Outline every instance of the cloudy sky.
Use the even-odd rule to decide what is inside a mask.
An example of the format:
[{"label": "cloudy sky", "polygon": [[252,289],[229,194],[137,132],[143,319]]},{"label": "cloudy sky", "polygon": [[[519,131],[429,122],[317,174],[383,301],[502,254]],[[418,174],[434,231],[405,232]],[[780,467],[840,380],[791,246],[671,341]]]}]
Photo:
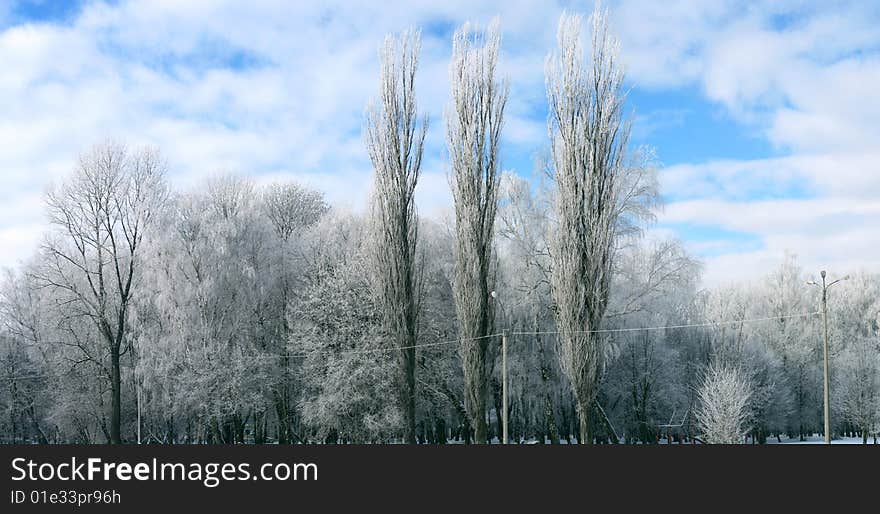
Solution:
[{"label": "cloudy sky", "polygon": [[[71,172],[77,154],[111,135],[130,144],[155,144],[167,155],[176,188],[194,187],[205,176],[219,172],[247,174],[266,181],[288,176],[325,191],[333,204],[359,210],[365,205],[371,172],[361,135],[364,106],[377,89],[377,48],[385,33],[416,25],[423,30],[422,62],[417,82],[421,107],[432,117],[418,199],[422,213],[439,216],[450,203],[443,157],[443,108],[448,99],[447,67],[453,29],[468,19],[483,26],[498,14],[503,34],[501,71],[510,78],[511,92],[503,152],[504,168],[528,177],[547,137],[543,61],[553,47],[557,20],[563,9],[589,13],[593,2],[438,0],[418,2],[226,0],[134,0],[100,1],[0,0],[0,266],[10,266],[32,254],[45,226],[41,201],[47,185]],[[653,146],[663,166],[659,174],[666,205],[651,233],[679,237],[706,265],[704,282],[711,286],[767,272],[791,250],[808,269],[880,270],[880,2],[742,2],[665,0],[607,2],[627,67],[635,143]]]}]

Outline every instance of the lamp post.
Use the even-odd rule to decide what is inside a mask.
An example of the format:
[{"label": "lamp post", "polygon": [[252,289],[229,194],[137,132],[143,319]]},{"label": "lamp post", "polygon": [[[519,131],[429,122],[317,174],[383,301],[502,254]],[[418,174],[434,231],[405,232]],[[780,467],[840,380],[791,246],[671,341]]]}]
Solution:
[{"label": "lamp post", "polygon": [[829,373],[828,339],[827,300],[827,290],[836,283],[849,279],[849,275],[826,284],[826,271],[822,270],[820,274],[822,281],[821,285],[812,279],[805,284],[810,285],[821,286],[822,290],[823,330],[824,335],[823,340],[823,384],[824,418],[825,443],[831,445],[830,422],[830,410]]},{"label": "lamp post", "polygon": [[[508,444],[508,401],[507,386],[508,382],[507,371],[507,328],[502,330],[502,444]],[[499,306],[501,306],[497,293],[493,290],[490,297],[498,302]],[[503,313],[503,305],[502,310]]]}]

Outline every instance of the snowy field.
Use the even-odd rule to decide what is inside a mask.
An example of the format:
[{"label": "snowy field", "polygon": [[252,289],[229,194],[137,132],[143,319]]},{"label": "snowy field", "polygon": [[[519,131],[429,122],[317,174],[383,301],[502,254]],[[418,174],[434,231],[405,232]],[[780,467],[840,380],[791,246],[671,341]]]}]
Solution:
[{"label": "snowy field", "polygon": [[[799,444],[803,445],[818,444],[826,444],[823,436],[812,436],[803,441],[796,439],[783,439],[781,444]],[[846,438],[832,439],[832,445],[850,445],[854,444],[861,445],[863,440],[859,437],[844,437]],[[768,439],[768,444],[780,444],[774,439]],[[874,444],[873,438],[868,438],[868,444],[870,445]]]},{"label": "snowy field", "polygon": [[[797,438],[783,438],[780,443],[775,437],[767,439],[767,444],[777,445],[778,444],[805,445],[820,445],[825,444],[824,436],[819,435],[809,436],[806,440],[801,441]],[[859,437],[845,437],[831,440],[833,445],[862,445],[862,439]],[[541,444],[533,439],[519,444]],[[659,442],[660,445],[668,444],[665,438],[661,438]],[[868,445],[875,444],[873,438],[868,437]],[[451,441],[447,444],[463,444],[462,441]],[[490,444],[498,444],[499,442],[497,438],[493,438]],[[568,444],[566,440],[562,439],[559,444],[565,445]],[[674,442],[673,445],[677,445],[680,443]],[[688,445],[693,443],[684,443]],[[548,440],[545,444],[549,444]],[[752,443],[744,443],[750,445]]]}]

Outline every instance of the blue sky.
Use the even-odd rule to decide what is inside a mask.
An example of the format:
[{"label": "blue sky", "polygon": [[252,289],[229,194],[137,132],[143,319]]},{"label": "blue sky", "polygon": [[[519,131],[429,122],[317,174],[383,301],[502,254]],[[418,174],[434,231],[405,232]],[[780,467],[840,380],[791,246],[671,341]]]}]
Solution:
[{"label": "blue sky", "polygon": [[83,4],[80,0],[59,1],[45,0],[22,0],[18,1],[11,1],[6,9],[6,25],[12,25],[31,22],[43,22],[64,23],[73,20],[80,10]]},{"label": "blue sky", "polygon": [[[448,99],[447,71],[451,32],[467,19],[483,26],[499,15],[503,37],[501,71],[512,83],[502,157],[506,169],[528,177],[547,140],[543,61],[555,43],[555,25],[563,9],[590,13],[593,2],[429,0],[419,2],[171,0],[65,1],[0,1],[0,179],[0,266],[10,266],[32,254],[45,225],[41,201],[46,186],[69,173],[78,154],[109,135],[133,144],[157,144],[168,158],[176,187],[186,188],[219,171],[246,174],[261,182],[291,177],[323,190],[338,208],[362,210],[370,183],[370,166],[361,138],[363,109],[377,88],[377,48],[385,34],[413,26],[423,28],[423,51],[418,85],[420,105],[432,118],[418,200],[423,215],[444,217],[451,203],[445,172],[442,111]],[[780,263],[786,250],[796,253],[807,268],[880,270],[880,203],[880,102],[875,101],[880,82],[880,2],[727,1],[607,1],[632,89],[627,102],[634,117],[633,143],[655,148],[665,207],[648,237],[678,237],[705,262],[705,283],[714,285],[759,275]]]}]

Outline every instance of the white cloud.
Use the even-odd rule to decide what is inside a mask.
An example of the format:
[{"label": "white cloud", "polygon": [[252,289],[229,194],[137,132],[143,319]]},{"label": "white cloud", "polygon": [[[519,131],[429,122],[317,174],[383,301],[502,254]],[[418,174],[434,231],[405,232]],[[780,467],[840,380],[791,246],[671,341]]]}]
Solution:
[{"label": "white cloud", "polygon": [[778,200],[730,202],[715,200],[693,200],[677,202],[668,205],[660,219],[662,223],[681,223],[720,227],[727,231],[753,235],[761,241],[761,249],[755,249],[753,244],[721,240],[692,242],[689,246],[692,251],[710,254],[705,257],[706,267],[705,282],[710,285],[751,277],[765,273],[771,268],[781,263],[786,251],[796,253],[806,269],[829,269],[842,272],[864,269],[880,270],[880,234],[875,227],[880,226],[880,203],[874,202],[855,203],[845,198],[816,198],[799,200]]},{"label": "white cloud", "polygon": [[[332,202],[358,210],[365,205],[370,183],[370,166],[361,138],[362,114],[367,101],[376,91],[377,49],[386,32],[437,21],[463,22],[462,12],[483,25],[498,12],[498,5],[458,1],[400,5],[269,1],[242,4],[236,1],[179,2],[134,0],[113,5],[90,1],[77,18],[64,25],[30,23],[0,30],[0,95],[4,100],[4,116],[0,121],[0,168],[3,198],[27,195],[28,202],[0,217],[1,265],[10,265],[34,251],[26,232],[41,232],[42,204],[38,199],[48,183],[58,180],[73,168],[77,154],[109,135],[134,145],[154,144],[163,150],[171,165],[173,183],[188,188],[200,178],[219,171],[261,176],[284,176],[301,180],[325,191]],[[419,84],[420,104],[431,116],[425,171],[417,194],[423,214],[441,211],[451,201],[442,162],[443,136],[442,108],[447,100],[449,38],[425,29]],[[516,2],[504,9],[503,21],[513,47],[519,37],[528,41],[540,19],[554,19],[559,9],[538,9],[540,2]],[[510,103],[510,140],[526,144],[544,127],[529,118],[528,101],[544,96],[540,88]],[[504,63],[506,73],[531,77],[516,84],[540,84],[544,45],[536,45]],[[533,71],[522,63],[538,61]]]},{"label": "white cloud", "polygon": [[[709,285],[747,278],[781,262],[786,249],[797,253],[807,268],[826,267],[845,271],[866,268],[880,271],[880,239],[873,228],[880,225],[880,177],[876,162],[880,162],[880,105],[874,100],[880,87],[880,34],[876,30],[879,11],[863,3],[839,2],[809,6],[795,2],[753,3],[747,7],[725,4],[742,12],[730,12],[717,3],[705,8],[674,2],[671,10],[691,13],[681,17],[690,29],[674,35],[668,43],[650,33],[679,31],[682,23],[650,24],[646,35],[636,41],[658,41],[658,59],[671,74],[654,73],[660,85],[674,87],[691,84],[698,86],[708,99],[719,103],[737,120],[760,131],[785,157],[762,159],[725,160],[673,166],[661,172],[663,191],[671,200],[660,220],[687,226],[716,227],[750,236],[760,242],[760,249],[737,243],[737,239],[697,240],[688,244],[692,250],[706,254],[705,280]],[[646,49],[639,61],[641,70],[630,70],[637,74],[650,70],[650,51]]]},{"label": "white cloud", "polygon": [[[504,42],[501,69],[512,80],[505,139],[526,154],[542,149],[545,139],[543,58],[553,46],[556,21],[563,7],[536,0],[498,2],[459,0],[424,2],[342,2],[130,0],[112,5],[88,2],[79,17],[64,25],[30,24],[0,29],[0,98],[4,98],[4,115],[0,122],[0,200],[12,207],[0,210],[0,265],[9,265],[32,252],[44,219],[39,198],[46,184],[71,170],[77,154],[107,136],[160,146],[171,162],[174,182],[184,188],[219,170],[264,177],[292,177],[324,190],[330,200],[356,210],[364,207],[370,185],[370,168],[360,135],[364,104],[376,92],[377,48],[385,33],[416,25],[425,28],[419,85],[420,105],[432,116],[424,172],[417,196],[423,215],[443,212],[451,202],[443,162],[443,108],[447,100],[449,39],[436,28],[452,27],[468,18],[484,25],[500,13]],[[880,222],[876,208],[880,104],[873,99],[880,87],[878,15],[860,2],[806,6],[797,1],[748,3],[671,0],[663,3],[622,0],[610,4],[632,83],[639,88],[693,88],[760,133],[787,156],[772,159],[713,161],[671,167],[660,176],[673,201],[661,219],[683,223],[702,223],[755,235],[764,247],[759,251],[742,251],[725,241],[699,243],[715,256],[707,259],[707,282],[735,275],[738,262],[763,270],[789,245],[806,260],[838,267],[871,262],[880,244],[861,224]],[[679,113],[645,113],[643,131],[662,123],[688,123]],[[589,12],[591,2],[580,2],[571,8]],[[838,236],[830,239],[824,227],[836,226]]]}]

